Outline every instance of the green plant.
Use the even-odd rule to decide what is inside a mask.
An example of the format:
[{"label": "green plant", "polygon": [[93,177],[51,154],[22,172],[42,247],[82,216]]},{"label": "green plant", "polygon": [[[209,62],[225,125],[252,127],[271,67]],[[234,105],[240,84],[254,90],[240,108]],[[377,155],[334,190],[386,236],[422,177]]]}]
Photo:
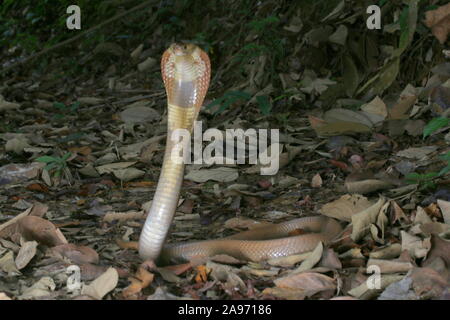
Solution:
[{"label": "green plant", "polygon": [[[216,99],[206,106],[206,109],[210,109],[215,106],[219,105],[220,106],[217,111],[213,112],[216,114],[222,113],[224,111],[236,102],[242,100],[248,102],[252,99],[252,95],[246,92],[242,91],[230,91],[226,93],[221,97]],[[262,114],[267,116],[270,112],[272,106],[269,99],[268,95],[257,95],[256,100],[257,104]]]},{"label": "green plant", "polygon": [[248,32],[255,35],[256,40],[244,45],[239,51],[235,57],[235,59],[244,64],[255,58],[263,55],[267,56],[270,63],[270,72],[275,72],[275,67],[277,63],[284,55],[284,48],[278,28],[280,21],[278,17],[274,16],[269,16],[264,18],[251,20],[247,25]]},{"label": "green plant", "polygon": [[438,173],[434,172],[433,172],[422,174],[417,173],[413,172],[415,173],[410,173],[406,175],[406,179],[407,183],[414,184],[418,184],[421,190],[422,189],[431,189],[435,188],[435,186],[434,179],[438,177],[439,175]]},{"label": "green plant", "polygon": [[72,114],[76,114],[80,105],[80,103],[78,102],[73,103],[69,105],[65,105],[64,103],[59,102],[55,102],[53,105],[53,107],[59,111],[59,112],[54,115],[54,119],[56,120],[60,120],[64,118],[66,114],[70,113]]},{"label": "green plant", "polygon": [[442,160],[446,162],[446,166],[442,168],[439,172],[431,172],[423,174],[415,173],[416,172],[406,175],[406,181],[409,183],[419,184],[421,189],[428,189],[435,188],[434,180],[438,178],[443,176],[449,172],[450,172],[450,151],[445,154],[439,156]]},{"label": "green plant", "polygon": [[439,117],[431,120],[425,127],[423,131],[423,138],[425,138],[429,136],[436,131],[440,129],[449,125],[449,119],[446,117]]},{"label": "green plant", "polygon": [[69,152],[60,157],[48,156],[43,156],[36,159],[35,161],[39,162],[46,163],[46,165],[44,169],[48,171],[48,172],[52,172],[55,177],[59,177],[65,168],[67,168],[67,161],[68,159],[72,154]]}]

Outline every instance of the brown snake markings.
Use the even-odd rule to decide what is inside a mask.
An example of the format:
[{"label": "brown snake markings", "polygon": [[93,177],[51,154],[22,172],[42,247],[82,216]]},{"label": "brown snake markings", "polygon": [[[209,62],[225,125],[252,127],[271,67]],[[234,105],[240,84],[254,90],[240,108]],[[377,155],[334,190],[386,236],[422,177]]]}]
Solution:
[{"label": "brown snake markings", "polygon": [[[320,216],[300,218],[268,227],[262,227],[217,240],[204,241],[164,245],[177,206],[184,174],[184,165],[172,161],[171,153],[176,144],[170,140],[173,131],[180,128],[191,130],[204,100],[209,85],[211,69],[208,55],[194,44],[172,44],[163,54],[161,62],[162,75],[167,95],[168,115],[168,126],[166,146],[161,172],[154,198],[139,240],[139,255],[144,259],[158,260],[159,264],[164,264],[220,254],[227,254],[243,260],[258,261],[305,252],[313,250],[319,241],[327,243],[334,239],[342,230],[338,222],[333,219]],[[312,233],[289,237],[289,233],[297,229],[303,229]]]}]

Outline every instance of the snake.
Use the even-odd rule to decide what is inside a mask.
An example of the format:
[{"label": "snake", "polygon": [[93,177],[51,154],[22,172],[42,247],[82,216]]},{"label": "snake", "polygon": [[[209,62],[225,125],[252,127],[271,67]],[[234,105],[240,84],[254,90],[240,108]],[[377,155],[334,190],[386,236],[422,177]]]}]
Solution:
[{"label": "snake", "polygon": [[[138,247],[140,257],[145,260],[152,260],[162,265],[223,254],[242,260],[258,262],[274,258],[307,252],[312,250],[321,242],[327,244],[334,240],[342,230],[338,221],[324,216],[316,216],[304,217],[268,226],[257,227],[234,235],[214,240],[210,240],[165,244],[175,213],[178,203],[184,175],[185,163],[173,159],[172,154],[178,143],[171,138],[175,130],[180,129],[191,131],[201,108],[209,86],[211,71],[211,64],[207,53],[194,44],[190,43],[173,43],[163,54],[161,60],[161,72],[167,98],[167,137],[161,172],[153,199],[140,235]],[[301,234],[294,235],[299,229]]]}]

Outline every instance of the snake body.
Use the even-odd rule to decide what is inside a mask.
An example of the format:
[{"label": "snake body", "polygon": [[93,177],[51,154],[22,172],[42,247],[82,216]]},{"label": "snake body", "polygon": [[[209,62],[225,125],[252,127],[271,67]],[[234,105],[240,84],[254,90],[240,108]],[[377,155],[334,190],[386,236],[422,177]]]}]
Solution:
[{"label": "snake body", "polygon": [[[192,44],[176,44],[171,45],[163,54],[161,62],[161,70],[167,96],[168,118],[168,125],[166,147],[161,172],[152,204],[143,228],[139,242],[139,253],[142,258],[154,260],[162,264],[185,261],[194,258],[223,254],[227,254],[238,259],[256,261],[310,251],[321,241],[327,243],[334,239],[341,231],[341,226],[335,220],[320,216],[302,218],[267,227],[261,227],[221,239],[177,244],[164,245],[177,206],[184,174],[184,164],[173,160],[172,153],[177,146],[171,138],[174,130],[179,129],[191,130],[201,107],[209,85],[211,71],[209,58],[207,54],[198,47]],[[289,233],[297,229],[301,229],[312,233],[289,237]]]}]

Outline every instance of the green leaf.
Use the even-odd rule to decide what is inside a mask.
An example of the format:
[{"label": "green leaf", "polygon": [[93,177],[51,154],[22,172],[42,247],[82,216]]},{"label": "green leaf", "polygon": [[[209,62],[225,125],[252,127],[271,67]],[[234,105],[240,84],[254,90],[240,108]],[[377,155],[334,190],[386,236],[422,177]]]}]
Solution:
[{"label": "green leaf", "polygon": [[269,115],[272,107],[268,97],[267,95],[259,95],[261,96],[256,96],[256,100],[261,111],[263,115]]},{"label": "green leaf", "polygon": [[442,159],[442,160],[450,162],[450,151],[445,154],[443,155],[438,156]]},{"label": "green leaf", "polygon": [[343,80],[347,96],[352,97],[358,86],[359,82],[359,74],[356,66],[353,60],[350,56],[346,55],[343,59]]},{"label": "green leaf", "polygon": [[45,167],[45,168],[47,171],[51,171],[54,167],[55,168],[59,167],[59,164],[56,162],[52,162],[48,164]]},{"label": "green leaf", "polygon": [[66,105],[60,102],[55,102],[54,104],[53,102],[53,107],[57,108],[61,110],[65,110],[66,109]]},{"label": "green leaf", "polygon": [[447,166],[440,170],[439,175],[439,176],[443,176],[444,175],[450,171],[450,165],[447,165]]},{"label": "green leaf", "polygon": [[49,156],[43,156],[41,157],[37,158],[34,160],[38,162],[49,163],[58,161],[58,158],[53,157]]},{"label": "green leaf", "polygon": [[72,154],[73,153],[69,152],[65,154],[64,155],[62,158],[63,161],[66,161]]},{"label": "green leaf", "polygon": [[423,138],[425,138],[430,135],[437,130],[446,126],[449,124],[449,119],[445,117],[439,117],[431,120],[425,127],[423,131]]}]

